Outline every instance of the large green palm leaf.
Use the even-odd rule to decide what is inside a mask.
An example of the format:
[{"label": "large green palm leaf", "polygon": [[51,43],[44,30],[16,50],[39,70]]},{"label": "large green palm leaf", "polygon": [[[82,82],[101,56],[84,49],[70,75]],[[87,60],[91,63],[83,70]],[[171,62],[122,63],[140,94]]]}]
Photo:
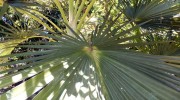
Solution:
[{"label": "large green palm leaf", "polygon": [[174,13],[174,15],[178,13],[179,13],[179,7],[178,9],[179,3],[179,1],[163,0],[158,1],[156,0],[119,0],[120,5],[124,10],[125,15],[129,18],[133,18],[137,20],[141,20],[146,19],[162,17],[167,16],[172,16]]},{"label": "large green palm leaf", "polygon": [[143,26],[147,28],[148,27],[154,28],[161,27],[172,27],[170,28],[174,27],[174,29],[176,29],[178,28],[177,25],[179,22],[175,20],[176,19],[172,17],[178,13],[179,13],[179,7],[180,3],[179,0],[171,1],[173,0],[117,0],[119,1],[119,5],[123,10],[124,14],[130,19],[135,19],[135,23],[140,23],[146,20],[152,19],[151,20],[151,21]]},{"label": "large green palm leaf", "polygon": [[[130,23],[132,21],[124,23],[121,27],[112,28],[117,21],[111,19],[111,24],[106,25],[109,21],[109,14],[107,14],[105,18],[107,18],[102,25],[98,26],[87,39],[72,25],[65,20],[65,24],[71,34],[69,35],[62,33],[61,36],[50,30],[54,34],[46,34],[45,32],[37,30],[32,30],[40,35],[51,38],[56,41],[50,42],[32,42],[16,46],[18,47],[40,49],[43,51],[37,51],[12,54],[1,57],[20,57],[25,56],[25,59],[18,59],[18,60],[0,64],[0,66],[10,66],[15,64],[26,63],[22,65],[0,72],[4,76],[0,78],[0,88],[6,88],[18,82],[22,82],[17,85],[3,94],[0,95],[0,99],[5,100],[23,100],[32,98],[35,100],[72,100],[76,99],[105,100],[155,100],[177,100],[180,98],[179,93],[180,83],[179,72],[180,74],[179,64],[180,58],[176,57],[172,59],[172,57],[155,56],[147,55],[127,50],[127,48],[134,46],[141,46],[148,43],[134,43],[128,42],[142,36],[149,34],[146,33],[135,35],[124,36],[141,25],[148,22],[148,21],[123,31],[120,29]],[[25,13],[41,22],[37,17],[37,14],[46,19],[47,18],[37,12],[33,15],[26,10],[17,8],[18,11]],[[64,13],[58,0],[54,0],[54,1],[61,13]],[[83,23],[79,24],[79,28]],[[76,17],[79,17],[78,13]]]},{"label": "large green palm leaf", "polygon": [[[29,62],[29,64],[5,71],[0,73],[6,73],[10,71],[14,73],[5,75],[4,77],[1,77],[1,83],[0,87],[6,87],[10,85],[19,81],[23,80],[28,77],[33,77],[21,84],[8,91],[8,92],[1,95],[1,99],[5,100],[8,99],[16,100],[21,99],[25,99],[31,96],[36,92],[40,90],[40,91],[34,98],[35,100],[44,99],[51,99],[55,100],[60,98],[61,99],[80,99],[87,98],[94,99],[133,100],[135,99],[140,100],[149,99],[154,100],[158,99],[171,100],[178,100],[179,96],[179,78],[175,76],[178,75],[179,76],[180,69],[177,67],[170,66],[165,63],[160,56],[152,56],[141,54],[134,52],[126,50],[124,49],[132,45],[140,45],[136,44],[122,43],[127,39],[123,38],[117,41],[118,34],[114,36],[108,35],[103,33],[99,33],[102,27],[96,29],[92,35],[90,41],[86,41],[85,39],[80,37],[75,33],[74,34],[78,37],[73,37],[66,35],[61,36],[63,37],[56,37],[58,40],[58,42],[52,42],[44,43],[44,45],[33,45],[33,43],[26,45],[20,45],[20,47],[37,48],[42,48],[45,50],[41,52],[29,52],[21,54],[14,54],[9,56],[38,55],[40,56],[25,59],[17,61],[10,62],[0,65],[10,65],[25,62]],[[134,39],[133,35],[132,37],[128,37],[128,40]],[[102,30],[106,30],[106,28]]]}]

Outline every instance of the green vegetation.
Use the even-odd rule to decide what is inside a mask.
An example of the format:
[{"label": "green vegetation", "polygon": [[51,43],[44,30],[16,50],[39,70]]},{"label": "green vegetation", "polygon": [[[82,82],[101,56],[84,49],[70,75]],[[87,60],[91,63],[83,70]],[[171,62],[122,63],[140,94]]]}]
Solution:
[{"label": "green vegetation", "polygon": [[176,16],[179,12],[180,1],[176,0],[94,0],[1,0],[0,3],[0,32],[0,100],[76,100],[133,100],[178,100],[180,97],[179,93],[180,89],[180,36],[179,32],[180,30],[179,23],[180,17]]}]

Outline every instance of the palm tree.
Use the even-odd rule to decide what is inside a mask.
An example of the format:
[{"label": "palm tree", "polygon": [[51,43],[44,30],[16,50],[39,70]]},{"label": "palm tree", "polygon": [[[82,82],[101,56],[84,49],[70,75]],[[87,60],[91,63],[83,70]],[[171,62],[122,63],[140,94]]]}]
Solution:
[{"label": "palm tree", "polygon": [[[62,0],[51,0],[54,6],[60,13],[62,18],[57,19],[58,23],[65,26],[67,28],[63,29],[52,21],[43,13],[42,13],[33,7],[26,7],[22,8],[17,6],[11,6],[14,10],[27,15],[44,26],[44,28],[31,30],[33,34],[37,32],[36,36],[47,37],[53,41],[37,42],[27,42],[23,44],[13,45],[13,47],[39,49],[43,49],[40,51],[29,51],[21,53],[12,53],[9,55],[4,55],[0,58],[26,57],[23,59],[18,59],[0,64],[0,66],[10,66],[15,64],[26,63],[0,72],[2,76],[0,79],[0,88],[6,88],[18,82],[21,83],[6,92],[0,95],[1,100],[23,100],[27,99],[40,100],[72,100],[76,99],[99,100],[157,100],[161,99],[164,100],[178,100],[180,96],[179,93],[180,80],[179,76],[180,70],[179,64],[180,57],[158,56],[154,56],[128,50],[129,47],[146,45],[151,43],[136,43],[130,42],[140,37],[147,35],[152,32],[143,32],[137,35],[131,32],[152,20],[149,17],[140,23],[134,18],[127,17],[125,12],[127,7],[131,7],[134,1],[138,2],[147,1],[147,2],[140,5],[150,10],[147,12],[143,11],[151,17],[151,14],[156,15],[163,13],[163,15],[170,15],[177,12],[177,10],[173,10],[177,7],[177,3],[169,6],[166,5],[166,9],[161,10],[157,7],[153,8],[155,3],[161,5],[166,4],[167,0],[163,0],[159,1],[155,0],[121,0],[117,3],[119,7],[115,6],[116,1],[105,2],[106,0],[99,2],[95,0],[88,1],[86,0],[70,0],[66,1]],[[103,12],[104,14],[102,23],[97,24],[92,31],[84,31],[88,22],[87,18],[90,18],[93,13],[89,13],[95,3],[102,4],[104,8]],[[113,14],[114,10],[119,11],[115,17]],[[123,16],[127,19],[122,21],[120,18]],[[52,29],[56,27],[56,31]],[[128,5],[125,3],[130,2]],[[150,8],[154,9],[153,12]],[[4,26],[0,25],[7,30]]]}]

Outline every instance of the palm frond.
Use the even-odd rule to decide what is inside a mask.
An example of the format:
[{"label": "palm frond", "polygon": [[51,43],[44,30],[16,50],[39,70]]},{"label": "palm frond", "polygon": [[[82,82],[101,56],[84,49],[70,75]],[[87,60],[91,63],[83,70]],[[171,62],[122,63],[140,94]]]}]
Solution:
[{"label": "palm frond", "polygon": [[[59,99],[61,100],[88,99],[92,100],[96,99],[101,100],[158,100],[178,100],[180,97],[179,93],[180,89],[180,69],[179,65],[180,59],[179,57],[157,56],[148,55],[133,51],[128,50],[129,47],[143,45],[147,45],[150,43],[135,43],[130,42],[138,37],[149,35],[148,33],[134,34],[128,34],[152,20],[147,20],[142,23],[129,27],[125,30],[122,30],[123,27],[131,23],[134,19],[123,23],[117,27],[113,27],[117,22],[121,15],[121,12],[116,18],[111,18],[109,10],[105,18],[104,22],[96,27],[87,38],[80,32],[71,25],[64,18],[64,23],[67,29],[71,34],[62,33],[60,37],[55,31],[47,30],[52,32],[54,34],[48,34],[43,31],[36,29],[32,31],[43,37],[47,37],[55,41],[31,42],[17,45],[15,47],[33,49],[41,49],[41,51],[28,51],[23,53],[19,53],[1,56],[0,58],[14,58],[23,57],[23,59],[17,59],[3,63],[0,63],[0,66],[12,66],[19,65],[0,72],[0,88],[6,88],[10,87],[12,88],[0,95],[0,99],[5,100],[33,99],[36,100],[43,99],[55,100]],[[27,13],[36,20],[40,20],[36,15],[46,18],[45,16],[40,14],[37,12],[33,13],[20,9],[19,11]],[[64,11],[61,7],[62,2],[54,0],[54,2],[63,15]],[[132,6],[127,0],[123,0],[124,6]],[[91,1],[89,8],[86,11],[88,12],[95,0]],[[10,33],[16,32],[19,28],[11,30],[10,28]],[[148,7],[152,8],[155,2],[154,0]],[[79,5],[84,7],[84,1]],[[144,4],[143,0],[140,0],[139,5],[141,2]],[[1,27],[7,30],[8,29],[1,25]],[[71,1],[69,5],[73,6]],[[77,5],[78,0],[74,3]],[[152,14],[157,15],[157,12]],[[79,19],[84,19],[83,16]],[[78,12],[76,16],[79,17]],[[150,0],[147,1],[149,4]]]},{"label": "palm frond", "polygon": [[[153,28],[160,27],[162,28],[163,26],[170,27],[174,26],[176,29],[176,26],[174,24],[178,23],[177,21],[174,21],[173,16],[179,13],[179,1],[163,0],[157,1],[159,0],[119,0],[119,5],[123,10],[124,13],[128,19],[135,19],[135,23],[137,23],[137,24],[147,20],[152,19],[152,21],[142,26],[143,27],[147,28],[149,27]],[[171,23],[175,23],[173,24]]]},{"label": "palm frond", "polygon": [[[179,67],[174,67],[165,63],[162,59],[164,57],[158,56],[153,56],[141,54],[123,49],[129,46],[121,47],[121,41],[117,40],[118,34],[113,37],[113,36],[107,34],[99,33],[93,33],[91,41],[85,41],[78,36],[77,33],[73,32],[77,37],[73,37],[67,35],[63,35],[55,42],[44,43],[43,45],[37,45],[33,44],[29,45],[20,45],[20,47],[35,48],[44,48],[44,52],[33,52],[25,53],[21,56],[34,55],[39,55],[39,56],[16,61],[10,62],[5,63],[0,65],[11,65],[24,62],[28,63],[17,68],[4,72],[5,73],[11,71],[11,73],[1,77],[1,83],[0,87],[6,87],[20,81],[24,82],[5,93],[1,95],[1,99],[25,99],[32,96],[34,94],[36,94],[32,97],[36,100],[43,99],[73,99],[77,98],[82,99],[82,98],[99,99],[111,99],[115,100],[120,99],[129,100],[158,99],[162,99],[166,100],[173,99],[175,100],[179,98],[179,84],[180,78],[175,76],[179,74],[180,70]],[[107,29],[109,27],[104,27],[102,31]],[[20,56],[20,54],[16,54],[13,56]],[[96,32],[102,28],[95,28],[98,30]],[[29,77],[31,79],[24,80]],[[178,57],[176,60],[180,60]]]}]

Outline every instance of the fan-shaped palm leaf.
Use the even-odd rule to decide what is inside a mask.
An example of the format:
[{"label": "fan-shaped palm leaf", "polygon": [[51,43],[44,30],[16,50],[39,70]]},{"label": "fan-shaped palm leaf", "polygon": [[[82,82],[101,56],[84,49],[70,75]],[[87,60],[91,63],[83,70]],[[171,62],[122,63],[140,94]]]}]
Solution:
[{"label": "fan-shaped palm leaf", "polygon": [[[31,38],[37,37],[41,37],[42,36],[38,36],[38,33],[31,31],[38,28],[35,27],[31,28],[27,25],[24,25],[28,23],[29,22],[26,22],[21,16],[21,19],[17,20],[16,19],[16,23],[18,20],[21,25],[16,25],[14,19],[13,21],[10,17],[10,22],[5,22],[9,19],[6,17],[6,21],[4,21],[5,25],[0,25],[1,29],[0,33],[3,34],[3,37],[0,38],[4,38],[4,41],[1,41],[0,44],[0,56],[3,56],[11,54],[11,53],[14,49],[16,46],[25,41],[26,41]],[[0,62],[2,63],[7,61],[8,58],[4,59],[6,58],[0,58]],[[23,26],[22,24],[23,22]]]},{"label": "fan-shaped palm leaf", "polygon": [[151,19],[151,22],[148,23],[142,26],[146,27],[150,27],[155,28],[164,26],[173,27],[173,25],[176,29],[176,25],[178,22],[173,19],[173,16],[178,13],[179,13],[179,6],[180,2],[177,0],[173,1],[169,0],[119,0],[119,4],[122,9],[123,7],[123,11],[126,16],[130,19],[135,19],[135,23],[140,23],[146,20]]},{"label": "fan-shaped palm leaf", "polygon": [[[52,100],[61,99],[61,100],[68,99],[80,99],[84,98],[95,99],[102,99],[125,100],[138,100],[151,99],[156,100],[160,99],[169,100],[178,100],[179,96],[179,77],[174,76],[179,74],[180,70],[179,67],[173,67],[167,64],[163,61],[161,56],[152,56],[141,54],[123,49],[133,45],[140,45],[138,44],[124,44],[123,41],[134,39],[134,36],[130,37],[124,38],[117,40],[117,36],[118,37],[127,32],[123,32],[122,34],[118,34],[112,37],[110,34],[105,34],[108,33],[107,28],[103,29],[103,31],[101,26],[95,30],[91,37],[91,41],[86,41],[85,39],[80,37],[75,33],[73,32],[77,37],[72,37],[64,34],[63,36],[59,38],[57,36],[58,42],[54,42],[44,43],[46,45],[20,45],[20,47],[37,48],[42,48],[46,50],[39,52],[26,52],[28,53],[10,55],[9,57],[14,56],[40,55],[39,56],[11,62],[6,63],[0,65],[10,65],[25,62],[29,63],[29,64],[5,71],[0,73],[14,72],[1,77],[0,87],[6,87],[12,84],[25,79],[28,77],[32,77],[30,79],[17,86],[5,93],[1,95],[1,99],[8,99],[12,100],[25,99],[31,96],[38,91],[41,91],[36,95],[34,96],[34,100],[45,99],[54,99]],[[176,60],[180,60],[178,57]]]},{"label": "fan-shaped palm leaf", "polygon": [[[51,42],[32,42],[17,46],[17,47],[30,48],[39,48],[44,49],[41,51],[27,52],[8,55],[1,57],[17,57],[26,56],[26,58],[0,64],[0,66],[8,66],[21,63],[27,63],[24,65],[19,65],[18,67],[9,69],[1,72],[4,76],[0,78],[0,88],[5,88],[18,82],[22,82],[17,85],[3,94],[0,95],[0,99],[5,100],[24,100],[28,98],[30,99],[38,100],[42,99],[55,100],[59,99],[62,100],[84,99],[97,100],[146,100],[177,100],[180,98],[179,93],[180,83],[179,72],[180,74],[179,64],[180,58],[174,57],[171,61],[170,57],[147,55],[127,50],[128,47],[144,45],[148,43],[130,43],[129,41],[133,40],[141,36],[147,35],[147,33],[137,35],[123,36],[149,21],[147,21],[123,31],[118,31],[132,21],[126,22],[121,26],[114,28],[112,28],[119,16],[113,20],[108,13],[105,17],[105,21],[94,30],[87,39],[79,32],[79,28],[71,26],[70,19],[68,23],[66,17],[63,18],[66,26],[71,35],[62,33],[60,37],[54,34],[47,34],[42,31],[36,30],[32,31],[53,39],[57,41]],[[53,0],[63,16],[64,11],[61,6],[62,3],[57,0]],[[81,17],[80,23],[77,23],[81,29],[84,17],[88,14],[86,14]],[[69,0],[70,15],[71,13],[72,0]],[[88,12],[95,0],[92,0],[89,7],[86,11]],[[34,12],[37,14],[32,15],[29,13],[33,18],[37,19],[37,16],[38,12]],[[76,22],[79,18],[79,13],[76,13],[77,18]],[[110,18],[111,23],[106,26]],[[20,11],[27,12],[24,9]],[[82,1],[82,6],[85,4]],[[42,17],[44,15],[38,14]],[[119,34],[115,33],[119,32]]]}]

